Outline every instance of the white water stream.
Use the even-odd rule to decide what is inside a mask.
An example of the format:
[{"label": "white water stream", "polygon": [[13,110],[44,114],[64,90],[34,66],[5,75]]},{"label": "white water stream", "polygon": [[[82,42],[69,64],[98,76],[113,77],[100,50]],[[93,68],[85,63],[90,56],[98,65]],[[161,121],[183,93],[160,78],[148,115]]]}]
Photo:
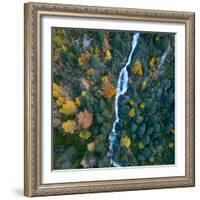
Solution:
[{"label": "white water stream", "polygon": [[127,68],[130,65],[132,56],[135,49],[137,45],[140,33],[136,33],[133,35],[132,44],[132,48],[127,61],[125,65],[121,70],[119,76],[117,84],[115,100],[115,119],[111,132],[109,136],[109,142],[110,160],[110,165],[116,167],[120,167],[120,164],[119,164],[113,160],[113,154],[114,154],[113,150],[113,146],[116,140],[117,136],[116,130],[116,126],[120,119],[119,120],[118,107],[118,101],[120,96],[125,94],[128,88],[128,78],[129,80]]}]

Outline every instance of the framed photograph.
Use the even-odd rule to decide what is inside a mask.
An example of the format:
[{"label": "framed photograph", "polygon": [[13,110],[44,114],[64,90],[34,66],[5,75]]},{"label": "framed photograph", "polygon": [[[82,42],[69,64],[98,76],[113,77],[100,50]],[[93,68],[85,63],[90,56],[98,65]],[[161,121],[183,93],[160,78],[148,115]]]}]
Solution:
[{"label": "framed photograph", "polygon": [[195,112],[195,74],[194,13],[184,12],[115,8],[35,3],[26,3],[25,8],[25,142],[25,165],[25,177],[24,190],[26,196],[37,196],[96,192],[106,192],[145,189],[194,186],[195,178],[194,156]]}]

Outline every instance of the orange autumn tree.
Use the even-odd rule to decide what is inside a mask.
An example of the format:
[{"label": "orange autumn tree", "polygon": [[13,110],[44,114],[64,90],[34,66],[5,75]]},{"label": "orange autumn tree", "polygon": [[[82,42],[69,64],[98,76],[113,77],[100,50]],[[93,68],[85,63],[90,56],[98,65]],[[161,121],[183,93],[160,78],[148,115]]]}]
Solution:
[{"label": "orange autumn tree", "polygon": [[92,125],[93,119],[93,114],[89,112],[86,110],[83,112],[79,112],[77,115],[78,123],[79,127],[86,129],[90,127]]},{"label": "orange autumn tree", "polygon": [[82,66],[86,64],[87,64],[91,57],[91,54],[87,51],[83,53],[80,54],[82,55],[78,58],[78,62],[80,66]]},{"label": "orange autumn tree", "polygon": [[115,95],[116,91],[116,89],[113,85],[109,80],[105,80],[102,85],[103,95],[104,97],[109,99],[113,97]]}]

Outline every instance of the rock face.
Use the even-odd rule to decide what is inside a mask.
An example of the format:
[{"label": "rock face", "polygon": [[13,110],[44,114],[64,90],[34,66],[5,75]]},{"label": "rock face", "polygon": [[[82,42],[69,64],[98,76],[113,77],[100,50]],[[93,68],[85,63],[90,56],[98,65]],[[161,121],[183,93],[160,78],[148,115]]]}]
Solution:
[{"label": "rock face", "polygon": [[[175,81],[174,42],[174,34],[162,33],[140,33],[137,39],[137,45],[134,49],[134,53],[130,56],[132,49],[133,36],[137,34],[136,32],[123,32],[83,30],[77,30],[58,28],[53,28],[52,45],[52,61],[53,85],[52,90],[53,99],[52,103],[53,139],[53,165],[55,169],[74,169],[81,168],[114,167],[110,159],[112,159],[121,166],[132,166],[174,164],[175,146],[175,122],[174,124],[175,117],[174,112],[175,108],[174,85]],[[125,79],[127,78],[126,85],[126,90],[122,95],[118,96],[118,123],[115,123],[116,117],[116,98],[119,91],[118,87],[119,78],[123,68],[128,62],[127,73],[121,75],[121,81],[119,88],[122,88]],[[111,138],[109,137],[112,132],[114,126],[116,138],[112,145],[112,152],[110,146]]]}]

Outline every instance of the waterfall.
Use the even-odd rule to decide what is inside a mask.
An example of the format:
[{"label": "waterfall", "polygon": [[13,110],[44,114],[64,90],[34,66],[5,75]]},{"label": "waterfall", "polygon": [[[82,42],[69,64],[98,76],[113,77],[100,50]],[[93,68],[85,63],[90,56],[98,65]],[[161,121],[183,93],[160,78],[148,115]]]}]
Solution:
[{"label": "waterfall", "polygon": [[125,94],[128,88],[128,78],[129,80],[127,68],[130,65],[132,56],[135,49],[137,45],[140,33],[135,33],[133,36],[132,42],[132,46],[131,51],[129,55],[128,59],[124,67],[122,67],[121,71],[120,71],[116,89],[115,104],[115,119],[111,132],[109,136],[109,143],[110,161],[110,165],[116,167],[120,167],[120,164],[119,164],[113,160],[113,154],[114,154],[113,150],[113,146],[116,140],[117,136],[116,130],[116,126],[120,119],[119,120],[118,107],[118,101],[120,96]]},{"label": "waterfall", "polygon": [[157,67],[157,72],[160,77],[163,73],[164,73],[165,69],[162,69],[164,63],[167,57],[172,49],[171,44],[170,46],[170,41],[167,48],[168,49],[166,49],[161,58],[159,65]]}]

